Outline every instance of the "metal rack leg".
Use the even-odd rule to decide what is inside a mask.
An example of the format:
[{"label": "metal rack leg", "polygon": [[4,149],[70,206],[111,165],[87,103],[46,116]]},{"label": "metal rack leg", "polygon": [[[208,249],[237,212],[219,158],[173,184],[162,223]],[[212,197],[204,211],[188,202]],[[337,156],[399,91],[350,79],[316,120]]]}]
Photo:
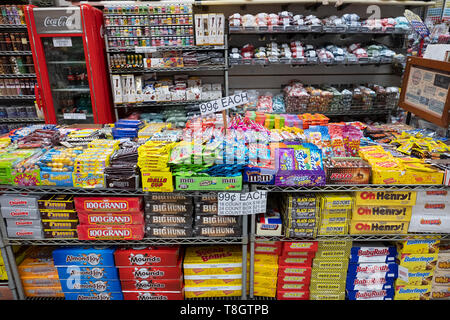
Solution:
[{"label": "metal rack leg", "polygon": [[18,297],[16,288],[15,279],[12,273],[11,268],[11,264],[9,260],[6,252],[6,248],[0,240],[0,247],[1,253],[8,278],[8,288],[12,291],[13,297],[14,300],[18,300]]},{"label": "metal rack leg", "polygon": [[5,247],[8,260],[10,262],[10,266],[11,272],[13,276],[13,280],[15,281],[15,285],[17,292],[19,301],[20,300],[25,300],[25,296],[23,288],[18,271],[14,254],[11,245],[4,246]]},{"label": "metal rack leg", "polygon": [[249,275],[249,291],[250,299],[254,299],[254,269],[255,247],[255,233],[256,217],[257,216],[253,215],[249,218],[251,219],[249,243],[250,247],[250,254]]},{"label": "metal rack leg", "polygon": [[243,216],[243,223],[242,230],[244,237],[242,238],[244,238],[242,246],[242,290],[241,299],[246,301],[247,297],[247,259],[248,237],[248,232],[247,228],[248,224],[248,216]]}]

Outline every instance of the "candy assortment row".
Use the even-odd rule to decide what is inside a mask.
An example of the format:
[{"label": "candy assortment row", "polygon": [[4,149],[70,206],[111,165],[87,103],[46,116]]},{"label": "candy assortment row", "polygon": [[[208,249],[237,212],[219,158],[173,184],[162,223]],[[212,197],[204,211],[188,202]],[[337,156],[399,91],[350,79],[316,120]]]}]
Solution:
[{"label": "candy assortment row", "polygon": [[156,5],[152,4],[144,5],[140,5],[136,5],[110,6],[112,5],[105,6],[103,12],[105,15],[118,14],[122,15],[133,14],[157,15],[162,14],[192,14],[192,5],[174,4],[160,4]]},{"label": "candy assortment row", "polygon": [[155,47],[179,47],[194,46],[194,37],[180,37],[176,36],[174,37],[165,37],[131,38],[116,38],[108,39],[108,44],[109,48],[128,48],[133,49],[136,47],[146,47],[150,46]]},{"label": "candy assortment row", "polygon": [[144,36],[148,37],[153,36],[193,36],[193,26],[181,26],[173,27],[161,26],[159,27],[113,27],[107,29],[107,35],[110,37],[139,37]]},{"label": "candy assortment row", "polygon": [[148,27],[165,25],[166,26],[185,26],[193,24],[193,19],[192,15],[184,15],[172,16],[166,15],[168,16],[144,16],[146,17],[138,16],[119,16],[117,17],[105,16],[105,27],[138,26],[148,26]]}]

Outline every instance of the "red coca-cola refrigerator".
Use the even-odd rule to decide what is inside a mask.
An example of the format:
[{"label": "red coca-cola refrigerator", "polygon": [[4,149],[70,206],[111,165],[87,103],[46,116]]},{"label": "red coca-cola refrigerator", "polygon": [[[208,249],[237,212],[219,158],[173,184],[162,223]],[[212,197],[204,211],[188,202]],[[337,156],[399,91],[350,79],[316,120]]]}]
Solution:
[{"label": "red coca-cola refrigerator", "polygon": [[41,8],[31,5],[26,6],[25,15],[37,78],[36,97],[38,107],[44,111],[46,123],[51,124],[95,123],[102,124],[114,122],[113,106],[105,50],[103,19],[101,11],[89,5],[83,4],[78,6],[61,8]]}]

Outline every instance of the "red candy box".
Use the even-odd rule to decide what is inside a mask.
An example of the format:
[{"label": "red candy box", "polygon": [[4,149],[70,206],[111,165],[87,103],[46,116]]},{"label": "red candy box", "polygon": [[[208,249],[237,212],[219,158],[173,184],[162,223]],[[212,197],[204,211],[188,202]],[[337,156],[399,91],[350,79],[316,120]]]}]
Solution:
[{"label": "red candy box", "polygon": [[88,213],[109,212],[107,213],[116,212],[143,212],[143,201],[142,197],[78,197],[74,197],[75,208],[78,213]]},{"label": "red candy box", "polygon": [[157,247],[149,246],[150,247],[143,246],[145,247],[124,248],[120,248],[116,250],[114,254],[115,258],[115,264],[117,267],[124,266],[178,266],[178,259],[180,251],[180,246]]}]

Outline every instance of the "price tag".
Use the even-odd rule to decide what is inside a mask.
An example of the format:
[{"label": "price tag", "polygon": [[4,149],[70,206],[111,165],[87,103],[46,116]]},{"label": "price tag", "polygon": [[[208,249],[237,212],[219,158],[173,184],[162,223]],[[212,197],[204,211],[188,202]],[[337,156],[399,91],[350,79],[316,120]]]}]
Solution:
[{"label": "price tag", "polygon": [[202,115],[213,113],[221,111],[235,107],[241,105],[243,105],[249,102],[248,96],[247,92],[243,92],[232,96],[229,96],[219,99],[200,104],[199,107]]},{"label": "price tag", "polygon": [[242,193],[220,192],[218,194],[218,215],[249,215],[262,213],[266,212],[267,198],[267,191],[257,191],[253,192]]},{"label": "price tag", "polygon": [[53,40],[53,46],[56,47],[72,47],[72,41],[70,37],[54,37]]},{"label": "price tag", "polygon": [[135,47],[135,52],[138,53],[152,53],[157,52],[157,51],[156,47]]},{"label": "price tag", "polygon": [[86,114],[82,113],[64,113],[63,116],[64,119],[73,120],[86,120]]},{"label": "price tag", "polygon": [[406,267],[398,265],[398,278],[399,278],[407,283],[409,283],[409,271]]}]

